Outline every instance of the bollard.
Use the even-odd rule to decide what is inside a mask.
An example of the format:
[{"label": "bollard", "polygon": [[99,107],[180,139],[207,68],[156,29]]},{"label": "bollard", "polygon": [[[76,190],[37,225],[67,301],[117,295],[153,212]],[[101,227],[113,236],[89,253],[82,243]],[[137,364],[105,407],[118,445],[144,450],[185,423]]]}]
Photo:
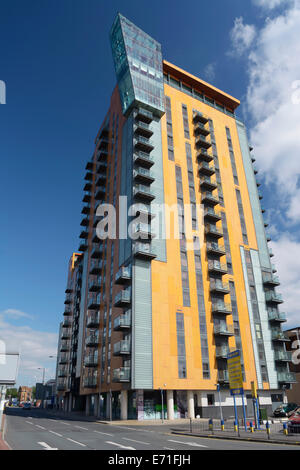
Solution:
[{"label": "bollard", "polygon": [[254,428],[253,423],[254,422],[250,421],[250,432],[253,433],[254,432]]},{"label": "bollard", "polygon": [[190,433],[192,433],[192,418],[190,418]]},{"label": "bollard", "polygon": [[234,422],[234,431],[237,432],[238,432],[238,423],[236,419]]},{"label": "bollard", "polygon": [[267,420],[266,425],[266,429],[268,437],[269,440],[270,438],[270,424]]},{"label": "bollard", "polygon": [[287,423],[283,423],[283,433],[286,435],[288,435],[288,428]]},{"label": "bollard", "polygon": [[211,418],[209,421],[209,430],[213,432],[213,421]]},{"label": "bollard", "polygon": [[224,424],[224,421],[222,418],[221,423],[221,429],[223,432],[225,428]]}]

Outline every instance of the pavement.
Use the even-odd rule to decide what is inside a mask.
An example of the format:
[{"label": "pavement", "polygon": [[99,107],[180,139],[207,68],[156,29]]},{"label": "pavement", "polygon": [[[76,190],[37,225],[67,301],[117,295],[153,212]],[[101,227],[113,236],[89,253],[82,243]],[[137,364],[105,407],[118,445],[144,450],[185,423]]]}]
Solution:
[{"label": "pavement", "polygon": [[211,436],[200,436],[188,434],[182,434],[183,426],[187,426],[188,420],[158,422],[139,422],[135,421],[119,422],[100,422],[95,418],[73,413],[69,414],[50,410],[35,409],[29,410],[15,408],[6,410],[6,421],[5,440],[12,450],[109,450],[114,452],[123,450],[134,451],[146,450],[151,451],[167,451],[220,450],[300,450],[298,445],[286,445],[281,443],[259,442],[216,438]]}]

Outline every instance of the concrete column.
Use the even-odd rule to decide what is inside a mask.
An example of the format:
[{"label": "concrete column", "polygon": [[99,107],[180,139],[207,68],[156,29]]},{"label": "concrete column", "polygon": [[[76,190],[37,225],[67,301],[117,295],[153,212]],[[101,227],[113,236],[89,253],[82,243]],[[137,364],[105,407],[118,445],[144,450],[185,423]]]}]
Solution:
[{"label": "concrete column", "polygon": [[71,412],[72,410],[72,395],[70,392],[68,399],[68,412]]},{"label": "concrete column", "polygon": [[174,420],[174,397],[173,390],[167,390],[167,419],[170,420]]},{"label": "concrete column", "polygon": [[110,392],[107,392],[106,395],[107,398],[106,403],[106,419],[109,420],[113,418],[110,416],[111,412],[111,399]]},{"label": "concrete column", "polygon": [[122,389],[120,398],[121,412],[121,420],[127,420],[128,418],[128,394],[127,390],[123,390]]},{"label": "concrete column", "polygon": [[68,396],[64,396],[64,412],[67,412],[68,410]]},{"label": "concrete column", "polygon": [[194,419],[195,417],[194,399],[194,392],[189,390],[187,392],[188,411],[188,418],[190,418]]},{"label": "concrete column", "polygon": [[90,395],[86,395],[86,399],[85,414],[87,416],[89,416],[90,408]]},{"label": "concrete column", "polygon": [[97,417],[98,415],[99,399],[99,395],[97,394],[95,395],[94,396],[94,416]]}]

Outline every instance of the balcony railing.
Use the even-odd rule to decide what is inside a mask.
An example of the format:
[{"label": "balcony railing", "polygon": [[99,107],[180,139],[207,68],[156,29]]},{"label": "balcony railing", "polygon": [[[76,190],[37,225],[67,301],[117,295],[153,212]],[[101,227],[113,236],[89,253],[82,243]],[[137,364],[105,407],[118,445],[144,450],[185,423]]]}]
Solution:
[{"label": "balcony railing", "polygon": [[112,377],[113,382],[129,382],[130,380],[130,367],[121,367],[121,368],[113,370],[113,379]]},{"label": "balcony railing", "polygon": [[218,382],[223,383],[228,383],[229,381],[229,375],[228,370],[218,370]]},{"label": "balcony railing", "polygon": [[151,229],[151,225],[150,224],[142,223],[138,223],[134,228],[134,234],[140,238],[146,239],[155,237],[154,236],[154,234]]},{"label": "balcony railing", "polygon": [[276,286],[280,285],[279,277],[277,276],[275,276],[270,273],[263,272],[263,282],[265,285]]},{"label": "balcony railing", "polygon": [[116,284],[123,284],[129,282],[131,279],[131,268],[128,266],[122,266],[116,274],[115,281]]},{"label": "balcony railing", "polygon": [[114,321],[114,330],[116,330],[116,331],[125,329],[126,330],[130,329],[131,325],[131,310],[127,310],[126,313],[123,314],[118,316]]},{"label": "balcony railing", "polygon": [[87,318],[86,324],[88,328],[91,328],[99,326],[100,320],[100,316],[99,312],[95,313],[88,313]]},{"label": "balcony railing", "polygon": [[276,361],[283,362],[291,362],[292,360],[292,352],[286,351],[275,350],[274,355]]},{"label": "balcony railing", "polygon": [[212,272],[227,273],[227,265],[219,262],[220,261],[213,260],[209,260],[208,263],[208,270]]},{"label": "balcony railing", "polygon": [[151,184],[155,179],[151,171],[147,168],[139,167],[139,168],[133,171],[133,176],[136,181],[146,182],[147,183]]},{"label": "balcony railing", "polygon": [[62,331],[61,338],[64,339],[70,339],[71,337],[72,332],[71,328],[63,328]]},{"label": "balcony railing", "polygon": [[285,341],[289,342],[290,340],[291,339],[287,338],[281,330],[271,330],[271,337],[273,341]]},{"label": "balcony railing", "polygon": [[205,224],[205,234],[216,238],[220,238],[223,237],[223,231],[221,227],[219,228],[212,224]]},{"label": "balcony railing", "polygon": [[60,354],[59,359],[59,364],[64,364],[68,363],[69,359],[69,354]]},{"label": "balcony railing", "polygon": [[137,257],[150,260],[157,257],[155,256],[157,256],[153,251],[151,244],[147,243],[136,242],[133,247],[133,254]]},{"label": "balcony railing", "polygon": [[92,347],[96,347],[99,343],[99,335],[97,334],[92,334],[88,336],[87,335],[85,342],[86,346]]},{"label": "balcony railing", "polygon": [[268,310],[268,315],[269,321],[280,322],[286,322],[287,321],[286,314],[285,312],[280,312],[276,310]]},{"label": "balcony railing", "polygon": [[152,112],[142,108],[138,108],[134,113],[135,118],[144,122],[149,123],[153,120],[153,116]]},{"label": "balcony railing", "polygon": [[68,367],[62,367],[58,368],[58,377],[67,377],[68,373]]},{"label": "balcony railing", "polygon": [[97,375],[93,375],[95,376],[91,376],[85,377],[83,383],[85,388],[96,388],[97,386]]},{"label": "balcony railing", "polygon": [[154,160],[152,156],[149,154],[145,152],[141,151],[136,151],[133,156],[134,160],[134,162],[144,166],[148,168],[152,166],[154,164]]},{"label": "balcony railing", "polygon": [[70,350],[70,345],[69,341],[62,341],[60,347],[60,351],[65,352]]},{"label": "balcony railing", "polygon": [[131,345],[130,341],[126,340],[122,340],[114,344],[113,349],[115,355],[126,355],[130,354],[131,350]]},{"label": "balcony railing", "polygon": [[134,147],[137,149],[139,149],[146,152],[150,152],[154,149],[154,145],[152,141],[149,139],[145,137],[138,135],[134,137]]},{"label": "balcony railing", "polygon": [[289,372],[278,372],[278,382],[285,383],[297,383],[297,381],[295,373]]},{"label": "balcony railing", "polygon": [[207,252],[220,255],[221,256],[226,254],[226,250],[224,245],[220,245],[216,242],[207,242],[206,248],[207,246]]},{"label": "balcony railing", "polygon": [[153,135],[153,131],[149,124],[138,120],[134,122],[134,130],[136,134],[140,134],[148,138],[152,136]]},{"label": "balcony railing", "polygon": [[209,163],[205,161],[201,161],[198,166],[198,172],[199,176],[204,175],[208,176],[212,176],[215,172],[215,166],[213,163]]},{"label": "balcony railing", "polygon": [[58,380],[57,385],[57,391],[65,391],[67,388],[67,381],[65,380]]},{"label": "balcony railing", "polygon": [[200,186],[202,190],[205,189],[209,189],[207,190],[211,191],[217,188],[218,185],[217,184],[216,180],[211,178],[210,176],[205,175],[200,177]]},{"label": "balcony railing", "polygon": [[205,149],[204,148],[200,148],[197,153],[197,157],[198,161],[203,161],[203,160],[207,162],[211,162],[214,158],[212,152],[209,152]]},{"label": "balcony railing", "polygon": [[214,333],[215,335],[226,336],[233,336],[234,334],[234,326],[232,325],[218,324],[220,325],[214,325]]},{"label": "balcony railing", "polygon": [[219,346],[221,347],[216,347],[216,357],[219,358],[227,358],[228,355],[230,351],[228,347],[224,346]]},{"label": "balcony railing", "polygon": [[145,185],[139,184],[138,184],[133,187],[133,193],[135,197],[138,197],[142,199],[151,200],[155,199],[155,196],[150,187]]},{"label": "balcony railing", "polygon": [[201,123],[206,124],[208,122],[208,118],[207,116],[202,114],[198,112],[194,112],[193,115],[193,119],[194,123],[200,122]]},{"label": "balcony railing", "polygon": [[210,148],[212,144],[211,143],[210,141],[200,134],[196,139],[196,145],[199,146],[204,147],[206,149]]},{"label": "balcony railing", "polygon": [[195,135],[201,134],[205,136],[209,135],[210,133],[210,131],[209,126],[199,122],[194,127],[194,131]]},{"label": "balcony railing", "polygon": [[266,292],[265,293],[266,301],[270,303],[278,303],[278,304],[283,302],[282,295],[273,291],[268,291]]},{"label": "balcony railing", "polygon": [[218,279],[211,279],[210,284],[210,291],[213,292],[228,294],[230,291],[229,283],[225,283]]},{"label": "balcony railing", "polygon": [[122,290],[115,296],[115,306],[120,306],[129,304],[131,301],[131,289],[129,288]]},{"label": "balcony railing", "polygon": [[219,211],[214,211],[216,210],[212,207],[206,207],[204,210],[204,219],[208,219],[212,220],[217,221],[221,220],[221,212]]},{"label": "balcony railing", "polygon": [[98,352],[97,350],[94,354],[90,354],[85,357],[84,362],[85,366],[88,367],[96,367],[98,364]]},{"label": "balcony railing", "polygon": [[219,199],[217,194],[215,195],[211,192],[207,191],[202,193],[202,203],[206,203],[208,204],[215,205],[219,204]]}]

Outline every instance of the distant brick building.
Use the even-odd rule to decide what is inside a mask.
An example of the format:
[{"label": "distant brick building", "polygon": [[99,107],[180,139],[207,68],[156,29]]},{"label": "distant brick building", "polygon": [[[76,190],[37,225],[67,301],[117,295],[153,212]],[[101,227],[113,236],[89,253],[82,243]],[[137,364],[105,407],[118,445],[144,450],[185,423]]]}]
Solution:
[{"label": "distant brick building", "polygon": [[18,392],[19,396],[19,400],[20,402],[27,401],[31,401],[32,399],[32,388],[26,386],[22,386],[20,387]]},{"label": "distant brick building", "polygon": [[290,371],[295,373],[296,377],[297,383],[293,384],[291,388],[287,390],[287,397],[289,402],[298,403],[300,406],[300,355],[299,351],[300,345],[300,326],[295,328],[284,331],[285,335],[290,341],[286,343],[286,347],[287,351],[289,351],[292,356],[292,360],[289,364]]}]

